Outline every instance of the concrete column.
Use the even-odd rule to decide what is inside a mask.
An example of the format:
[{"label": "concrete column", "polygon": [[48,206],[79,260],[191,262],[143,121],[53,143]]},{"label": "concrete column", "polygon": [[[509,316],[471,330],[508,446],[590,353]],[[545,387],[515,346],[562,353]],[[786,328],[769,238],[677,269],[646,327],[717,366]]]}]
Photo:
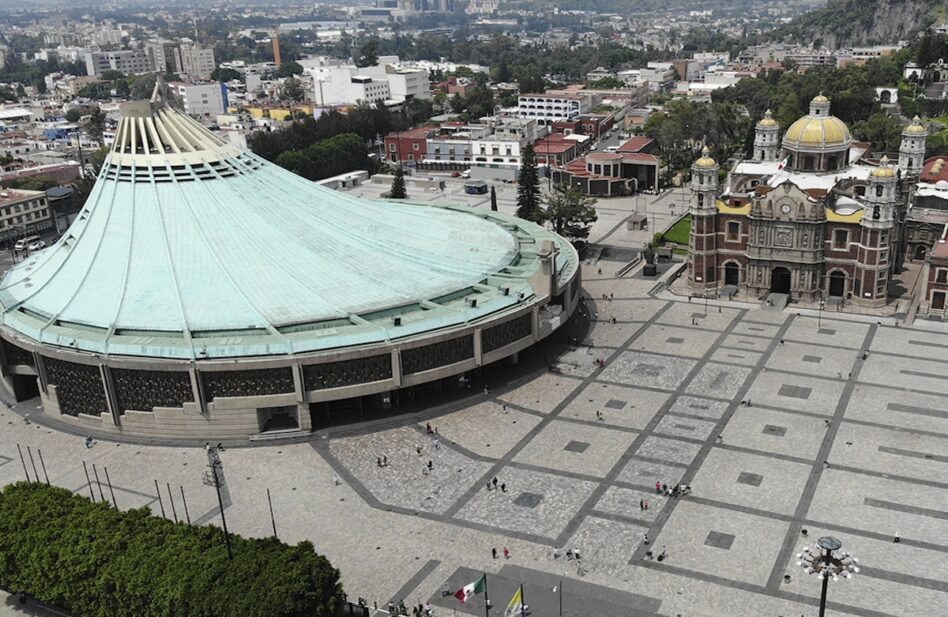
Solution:
[{"label": "concrete column", "polygon": [[37,352],[33,352],[34,362],[39,380],[40,389],[43,393],[48,394],[47,389],[48,381],[44,359],[43,359],[42,355]]},{"label": "concrete column", "polygon": [[538,306],[534,306],[532,310],[531,317],[531,322],[532,336],[534,341],[538,340],[540,324],[539,323],[539,310],[540,310]]},{"label": "concrete column", "polygon": [[301,431],[311,432],[313,430],[312,421],[309,404],[307,403],[299,403],[297,407],[298,411],[297,416],[299,427]]},{"label": "concrete column", "polygon": [[191,383],[194,400],[197,404],[201,414],[207,414],[208,412],[207,405],[203,395],[203,385],[201,381],[200,374],[196,368],[193,365],[189,370],[189,375],[191,379]]},{"label": "concrete column", "polygon": [[109,367],[103,364],[99,366],[100,375],[112,421],[115,426],[121,426],[120,417],[121,413],[111,374]]},{"label": "concrete column", "polygon": [[306,395],[302,371],[302,366],[297,362],[292,365],[291,367],[294,384],[294,389],[296,396],[297,403],[306,403]]},{"label": "concrete column", "polygon": [[400,388],[402,385],[402,377],[400,359],[400,355],[398,349],[393,349],[391,353],[392,355],[392,374],[395,388]]},{"label": "concrete column", "polygon": [[483,329],[479,328],[474,331],[473,336],[474,358],[477,365],[480,366],[482,365],[482,335]]}]

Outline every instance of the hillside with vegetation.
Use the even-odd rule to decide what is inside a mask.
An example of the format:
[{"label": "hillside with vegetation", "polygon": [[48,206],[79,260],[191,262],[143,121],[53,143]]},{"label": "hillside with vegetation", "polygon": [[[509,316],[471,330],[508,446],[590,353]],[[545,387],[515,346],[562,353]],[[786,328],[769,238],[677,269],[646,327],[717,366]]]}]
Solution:
[{"label": "hillside with vegetation", "polygon": [[934,23],[948,20],[948,0],[829,0],[827,7],[803,15],[777,30],[770,36],[774,39],[815,47],[823,47],[833,49],[881,44],[894,44],[899,41],[912,39],[921,31]]}]

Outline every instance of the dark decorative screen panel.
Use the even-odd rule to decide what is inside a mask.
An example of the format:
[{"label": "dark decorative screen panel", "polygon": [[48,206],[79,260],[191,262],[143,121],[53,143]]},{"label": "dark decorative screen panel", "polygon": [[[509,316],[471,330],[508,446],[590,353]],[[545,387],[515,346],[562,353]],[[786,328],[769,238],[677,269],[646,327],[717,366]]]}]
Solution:
[{"label": "dark decorative screen panel", "polygon": [[457,363],[474,357],[473,339],[471,335],[425,346],[401,351],[402,374],[411,374],[425,371]]},{"label": "dark decorative screen panel", "polygon": [[303,375],[305,390],[310,391],[348,386],[374,382],[392,378],[392,361],[390,353],[362,358],[322,364],[303,366]]},{"label": "dark decorative screen panel", "polygon": [[280,368],[232,371],[222,372],[202,372],[201,376],[203,381],[205,397],[207,401],[222,397],[263,396],[268,395],[291,393],[295,391],[291,367]]},{"label": "dark decorative screen panel", "polygon": [[189,372],[183,371],[158,371],[123,369],[112,369],[111,373],[121,414],[126,410],[150,411],[155,407],[164,407],[181,408],[185,402],[192,402],[194,399]]},{"label": "dark decorative screen panel", "polygon": [[482,333],[482,352],[487,353],[499,349],[524,338],[532,334],[532,315],[528,313],[510,321],[485,329]]},{"label": "dark decorative screen panel", "polygon": [[2,343],[4,358],[7,365],[18,365],[35,366],[33,354],[29,351],[5,340]]},{"label": "dark decorative screen panel", "polygon": [[61,413],[76,416],[82,413],[96,415],[109,412],[105,391],[98,366],[72,363],[53,358],[43,358],[49,383],[56,386]]}]

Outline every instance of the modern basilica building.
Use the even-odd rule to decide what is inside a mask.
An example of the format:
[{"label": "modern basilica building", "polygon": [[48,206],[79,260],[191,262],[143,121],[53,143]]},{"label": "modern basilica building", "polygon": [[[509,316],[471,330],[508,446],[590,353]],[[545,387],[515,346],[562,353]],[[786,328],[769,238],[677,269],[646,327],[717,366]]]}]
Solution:
[{"label": "modern basilica building", "polygon": [[811,102],[809,114],[793,123],[780,140],[778,125],[769,112],[757,123],[753,158],[739,163],[728,173],[724,189],[719,184],[719,165],[706,154],[692,166],[692,223],[688,277],[689,288],[701,293],[727,286],[746,296],[764,298],[771,292],[810,302],[833,298],[875,307],[885,304],[889,279],[904,256],[906,215],[913,203],[924,161],[926,130],[917,119],[904,129],[898,160],[865,161],[870,145],[854,141],[846,124],[830,114],[830,100],[820,95]]},{"label": "modern basilica building", "polygon": [[356,409],[355,418],[371,418],[374,411],[397,405],[401,395],[424,384],[455,383],[479,367],[507,359],[549,335],[570,317],[580,296],[579,259],[569,243],[540,226],[491,211],[361,199],[318,186],[221,139],[163,101],[157,89],[152,101],[125,104],[113,147],[79,217],[58,242],[9,270],[0,281],[3,382],[21,399],[39,394],[46,414],[73,426],[141,437],[207,439],[251,437],[267,431],[308,432],[334,421],[334,414]]}]

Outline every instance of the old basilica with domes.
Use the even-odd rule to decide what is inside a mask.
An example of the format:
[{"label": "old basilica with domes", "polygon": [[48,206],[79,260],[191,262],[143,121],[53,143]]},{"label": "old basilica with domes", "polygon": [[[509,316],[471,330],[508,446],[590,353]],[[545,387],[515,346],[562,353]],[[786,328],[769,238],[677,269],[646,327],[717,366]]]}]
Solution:
[{"label": "old basilica with domes", "polygon": [[809,114],[793,123],[780,140],[778,125],[769,112],[757,123],[752,159],[739,162],[728,174],[723,190],[719,182],[719,165],[705,153],[692,166],[691,228],[688,285],[700,293],[728,286],[743,295],[764,299],[770,293],[787,294],[791,299],[811,302],[834,299],[874,307],[885,305],[889,281],[905,251],[905,219],[915,197],[915,187],[924,165],[926,129],[917,119],[903,130],[898,161],[866,161],[870,144],[854,141],[846,124],[830,114],[830,100],[820,95],[811,102]]}]

